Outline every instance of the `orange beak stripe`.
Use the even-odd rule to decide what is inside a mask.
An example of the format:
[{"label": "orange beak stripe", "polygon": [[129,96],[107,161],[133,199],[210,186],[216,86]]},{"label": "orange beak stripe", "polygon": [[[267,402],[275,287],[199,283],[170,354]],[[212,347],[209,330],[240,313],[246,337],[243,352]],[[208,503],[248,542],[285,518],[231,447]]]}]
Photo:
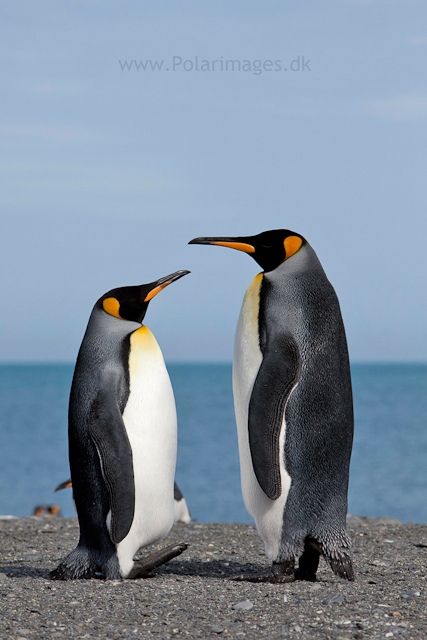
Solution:
[{"label": "orange beak stripe", "polygon": [[246,243],[236,242],[231,242],[220,241],[216,242],[212,242],[209,244],[222,246],[231,248],[242,251],[248,253],[253,253],[255,252],[255,248],[251,245]]},{"label": "orange beak stripe", "polygon": [[170,284],[173,281],[169,281],[165,283],[156,287],[149,292],[144,300],[144,302],[148,302],[149,301],[163,289]]}]

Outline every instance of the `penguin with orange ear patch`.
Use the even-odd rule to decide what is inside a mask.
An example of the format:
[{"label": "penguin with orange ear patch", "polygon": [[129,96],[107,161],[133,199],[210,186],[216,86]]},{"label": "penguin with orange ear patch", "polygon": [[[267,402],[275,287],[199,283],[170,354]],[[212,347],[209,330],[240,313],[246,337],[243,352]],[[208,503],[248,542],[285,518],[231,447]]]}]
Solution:
[{"label": "penguin with orange ear patch", "polygon": [[37,505],[33,510],[32,515],[38,517],[62,517],[61,511],[59,505]]},{"label": "penguin with orange ear patch", "polygon": [[[223,237],[195,238],[189,244],[208,244],[229,247],[248,253],[264,270],[254,278],[246,293],[237,326],[233,363],[233,388],[240,460],[242,493],[247,510],[254,517],[258,530],[264,541],[267,555],[272,561],[272,573],[267,576],[245,576],[241,578],[258,581],[289,582],[296,578],[314,581],[321,553],[337,575],[348,580],[354,580],[349,548],[350,541],[346,531],[348,477],[353,435],[353,404],[347,344],[338,299],[312,247],[300,234],[288,230],[278,229],[246,237]],[[299,559],[299,567],[295,572],[295,564]]]},{"label": "penguin with orange ear patch", "polygon": [[163,289],[189,272],[179,271],[149,284],[113,289],[101,297],[94,306],[78,356],[71,389],[69,409],[69,454],[72,484],[80,528],[79,544],[51,573],[51,578],[63,580],[96,577],[113,579],[145,577],[155,567],[182,553],[187,544],[173,545],[137,562],[132,559],[140,548],[160,540],[168,533],[174,523],[174,482],[177,441],[177,420],[173,391],[160,348],[150,330],[142,323],[150,300]]}]

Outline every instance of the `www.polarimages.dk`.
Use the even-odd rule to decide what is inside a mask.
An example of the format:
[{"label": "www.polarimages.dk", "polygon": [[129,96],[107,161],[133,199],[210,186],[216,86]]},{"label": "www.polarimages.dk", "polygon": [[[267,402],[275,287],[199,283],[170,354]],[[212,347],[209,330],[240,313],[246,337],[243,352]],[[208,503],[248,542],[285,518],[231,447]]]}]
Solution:
[{"label": "www.polarimages.dk", "polygon": [[246,59],[226,59],[222,56],[218,59],[201,59],[197,56],[188,59],[184,59],[179,56],[173,56],[169,64],[164,59],[126,60],[118,60],[122,71],[155,71],[159,72],[163,71],[210,72],[244,72],[259,75],[264,72],[303,71],[311,71],[310,64],[310,60],[306,60],[304,56],[298,56],[288,63],[281,60],[261,59],[252,60]]}]

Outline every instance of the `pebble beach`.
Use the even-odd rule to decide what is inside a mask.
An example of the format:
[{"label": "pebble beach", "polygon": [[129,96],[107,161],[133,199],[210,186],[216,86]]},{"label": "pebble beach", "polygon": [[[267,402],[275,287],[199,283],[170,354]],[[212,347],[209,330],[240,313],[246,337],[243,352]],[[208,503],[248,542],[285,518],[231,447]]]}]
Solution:
[{"label": "pebble beach", "polygon": [[91,639],[116,640],[128,638],[152,638],[158,640],[191,638],[284,639],[341,640],[371,638],[401,638],[426,640],[427,635],[426,587],[427,573],[427,525],[409,523],[404,525],[395,519],[348,516],[348,528],[353,544],[352,549],[356,578],[353,584],[338,579],[321,559],[316,583],[298,582],[282,585],[236,582],[231,578],[243,572],[258,572],[269,567],[261,539],[253,526],[242,524],[176,524],[164,541],[144,550],[139,557],[169,544],[183,541],[191,545],[182,555],[154,571],[149,579],[119,581],[85,580],[62,582],[48,580],[48,574],[78,541],[78,523],[76,518],[17,518],[0,520],[0,640],[65,639]]}]

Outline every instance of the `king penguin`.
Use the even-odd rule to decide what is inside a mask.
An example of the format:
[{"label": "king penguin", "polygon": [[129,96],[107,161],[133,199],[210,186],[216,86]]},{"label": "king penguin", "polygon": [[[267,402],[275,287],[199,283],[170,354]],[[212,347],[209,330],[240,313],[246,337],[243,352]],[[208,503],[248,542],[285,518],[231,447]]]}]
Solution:
[{"label": "king penguin", "polygon": [[184,543],[168,547],[134,563],[134,555],[142,547],[160,540],[168,533],[174,523],[174,482],[177,442],[177,420],[173,391],[160,348],[150,330],[142,323],[150,300],[163,289],[189,272],[178,271],[149,284],[113,289],[101,297],[94,306],[78,355],[70,394],[69,413],[69,455],[72,484],[80,528],[79,545],[50,573],[53,579],[99,578],[116,579],[145,577],[151,569],[180,554],[187,547]]},{"label": "king penguin", "polygon": [[[181,522],[187,524],[191,522],[191,515],[188,508],[186,501],[180,489],[176,482],[174,484],[174,523]],[[61,483],[56,487],[54,491],[56,492],[63,489],[72,487],[72,482],[71,478]],[[45,509],[45,504],[40,507],[36,507],[34,510],[33,515],[41,515],[38,513],[36,513],[36,509]]]},{"label": "king penguin", "polygon": [[303,236],[289,230],[270,230],[253,236],[194,238],[189,244],[208,244],[229,247],[248,253],[264,269],[252,281],[245,295],[237,326],[233,362],[233,390],[238,437],[242,492],[246,508],[255,521],[272,564],[271,575],[253,577],[255,581],[290,582],[296,579],[315,580],[320,554],[324,556],[335,574],[350,581],[354,579],[346,527],[348,480],[353,434],[353,404],[347,343],[338,300],[314,250]]}]

